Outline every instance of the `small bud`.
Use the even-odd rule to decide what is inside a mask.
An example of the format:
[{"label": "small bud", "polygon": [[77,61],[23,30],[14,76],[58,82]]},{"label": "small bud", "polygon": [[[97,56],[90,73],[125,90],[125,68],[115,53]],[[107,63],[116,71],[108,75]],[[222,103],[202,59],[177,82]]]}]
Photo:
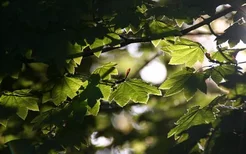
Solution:
[{"label": "small bud", "polygon": [[211,57],[210,53],[207,53],[206,51],[205,55],[210,61]]}]

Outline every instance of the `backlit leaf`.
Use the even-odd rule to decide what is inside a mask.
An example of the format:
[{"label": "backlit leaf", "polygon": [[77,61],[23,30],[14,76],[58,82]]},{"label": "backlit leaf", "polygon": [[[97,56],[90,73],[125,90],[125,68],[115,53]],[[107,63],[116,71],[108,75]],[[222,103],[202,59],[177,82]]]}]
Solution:
[{"label": "backlit leaf", "polygon": [[[203,62],[205,50],[202,46],[202,45],[196,42],[191,41],[187,39],[181,38],[177,38],[176,37],[175,42],[170,42],[170,40],[165,40],[173,44],[169,45],[171,44],[164,44],[161,49],[166,52],[170,53],[172,57],[169,63],[169,64],[176,65],[185,64],[185,66],[190,67],[192,67],[197,61],[202,62]],[[171,41],[173,41],[172,39]]]},{"label": "backlit leaf", "polygon": [[225,65],[222,65],[208,69],[206,71],[216,83],[220,83],[222,80],[223,79],[227,78],[227,76],[228,76],[234,73],[234,72],[238,72],[236,71],[241,68],[237,67],[239,66],[229,65],[223,64]]},{"label": "backlit leaf", "polygon": [[211,59],[212,58],[214,60],[216,60],[220,62],[229,62],[236,61],[233,59],[233,55],[235,51],[233,50],[227,50],[225,51],[219,52],[219,51],[212,53]]},{"label": "backlit leaf", "polygon": [[191,108],[189,108],[187,113],[182,116],[176,123],[177,126],[171,130],[170,130],[168,134],[168,138],[174,135],[176,136],[183,132],[184,131],[190,128],[190,127],[202,124],[207,124],[215,120],[215,117],[212,111],[208,108],[202,108],[202,110],[199,106],[195,106]]},{"label": "backlit leaf", "polygon": [[203,92],[206,93],[207,90],[206,89],[205,79],[207,78],[205,74],[197,72],[195,73],[194,74],[192,70],[182,70],[182,71],[175,73],[168,78],[160,87],[160,89],[162,89],[166,90],[165,96],[171,96],[176,94],[182,91],[184,91],[184,95],[187,100],[189,100],[193,97],[197,90],[198,89]]},{"label": "backlit leaf", "polygon": [[98,74],[93,74],[88,81],[85,81],[82,86],[85,88],[81,93],[79,96],[79,101],[82,103],[86,104],[86,106],[88,110],[88,114],[97,115],[98,112],[100,108],[100,100],[108,100],[109,96],[111,92],[111,86],[100,83],[99,82],[100,78]]},{"label": "backlit leaf", "polygon": [[[49,100],[53,101],[55,105],[58,105],[67,99],[67,97],[71,98],[71,99],[75,97],[77,95],[77,91],[78,91],[82,84],[82,82],[80,79],[71,77],[65,77],[67,76],[63,77],[62,77],[56,80],[54,85],[46,85],[50,87],[45,89],[52,91],[51,92],[45,93],[43,97],[43,103]],[[49,98],[50,96],[50,100]],[[50,88],[52,89],[49,89]]]},{"label": "backlit leaf", "polygon": [[117,45],[117,43],[119,43],[120,38],[117,34],[111,33],[107,34],[103,39],[96,38],[94,42],[92,42],[94,43],[90,45],[90,49],[99,49],[97,50],[99,51],[92,53],[98,57],[100,57],[102,48],[106,45],[110,44]]},{"label": "backlit leaf", "polygon": [[151,21],[149,24],[149,28],[151,33],[154,37],[163,36],[161,37],[167,36],[171,36],[179,34],[179,31],[169,25],[168,25],[163,22],[155,20]]},{"label": "backlit leaf", "polygon": [[100,104],[101,104],[99,100],[98,99],[96,103],[93,107],[87,106],[88,111],[87,109],[87,114],[90,115],[96,116],[98,113],[100,109]]},{"label": "backlit leaf", "polygon": [[0,98],[0,102],[2,106],[3,105],[7,107],[13,108],[17,108],[18,109],[17,114],[19,116],[23,119],[25,119],[27,115],[28,110],[37,111],[39,111],[38,102],[38,98],[37,98],[29,93],[31,91],[29,90],[16,90],[12,92],[7,92],[3,94]]},{"label": "backlit leaf", "polygon": [[117,87],[112,93],[109,98],[110,101],[115,101],[118,105],[123,106],[124,106],[130,101],[132,101],[136,103],[147,103],[150,94],[157,95],[161,95],[161,91],[157,88],[146,83],[141,80],[135,79],[130,79],[130,80],[120,83]]},{"label": "backlit leaf", "polygon": [[114,67],[118,64],[111,62],[109,63],[108,63],[104,65],[101,66],[95,70],[94,70],[92,74],[99,74],[102,80],[103,79],[107,80],[111,79],[111,75],[118,75],[118,72],[116,68]]}]

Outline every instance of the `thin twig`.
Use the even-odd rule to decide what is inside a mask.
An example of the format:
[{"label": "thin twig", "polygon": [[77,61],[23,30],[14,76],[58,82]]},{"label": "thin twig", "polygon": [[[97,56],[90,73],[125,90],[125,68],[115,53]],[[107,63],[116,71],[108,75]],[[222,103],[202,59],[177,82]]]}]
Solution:
[{"label": "thin twig", "polygon": [[[219,36],[219,35],[215,33],[210,24],[209,22],[208,24],[207,24],[209,29],[211,33],[217,37]],[[205,20],[207,20],[205,18],[201,16],[202,19]]]},{"label": "thin twig", "polygon": [[242,64],[246,63],[246,61],[241,61],[243,62],[239,62],[236,64]]}]

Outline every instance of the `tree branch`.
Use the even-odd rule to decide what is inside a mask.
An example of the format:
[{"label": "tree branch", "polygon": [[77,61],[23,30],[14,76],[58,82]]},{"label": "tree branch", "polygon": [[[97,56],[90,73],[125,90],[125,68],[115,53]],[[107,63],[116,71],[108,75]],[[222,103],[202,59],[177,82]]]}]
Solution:
[{"label": "tree branch", "polygon": [[[94,55],[95,52],[101,51],[102,53],[117,49],[118,49],[125,46],[134,43],[149,42],[153,39],[149,38],[139,38],[135,39],[136,38],[132,39],[126,39],[117,46],[102,47],[97,48],[93,49],[90,49],[88,46],[87,48],[82,51],[84,52],[73,54],[68,56],[67,59],[70,59],[80,57],[88,57]],[[213,21],[235,10],[235,8],[231,7],[220,12],[209,18],[205,19],[201,22],[188,28],[181,30],[181,34],[174,36],[181,36],[186,35],[190,32],[202,26],[209,24]],[[162,37],[159,38],[159,40],[160,39],[164,38]],[[156,38],[154,39],[158,39],[158,38]]]}]

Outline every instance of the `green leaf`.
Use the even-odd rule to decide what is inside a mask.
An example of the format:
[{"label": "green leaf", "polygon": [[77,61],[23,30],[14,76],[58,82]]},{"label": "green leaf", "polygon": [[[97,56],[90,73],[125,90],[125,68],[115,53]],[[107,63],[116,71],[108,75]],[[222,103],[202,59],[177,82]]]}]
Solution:
[{"label": "green leaf", "polygon": [[215,117],[213,113],[210,108],[202,108],[201,110],[199,106],[193,106],[195,107],[190,108],[187,113],[182,116],[176,123],[177,126],[169,131],[168,135],[168,139],[169,138],[174,135],[176,136],[183,132],[184,131],[190,128],[190,127],[202,124],[207,124],[215,120]]},{"label": "green leaf", "polygon": [[224,64],[225,65],[216,66],[218,67],[213,67],[209,69],[206,70],[206,74],[207,72],[216,83],[219,83],[223,80],[221,79],[228,78],[226,77],[235,73],[233,72],[237,72],[237,70],[241,68],[238,67],[233,65],[229,65],[228,63],[228,65]]},{"label": "green leaf", "polygon": [[16,114],[21,118],[22,118],[24,121],[27,116],[28,114],[28,109],[24,107],[20,107],[22,108],[19,108],[17,113]]},{"label": "green leaf", "polygon": [[7,125],[8,120],[7,119],[3,120],[1,118],[0,123],[0,124],[4,126],[5,128]]},{"label": "green leaf", "polygon": [[96,49],[99,51],[92,53],[98,57],[100,57],[102,48],[106,45],[112,44],[113,45],[117,45],[115,44],[119,43],[120,38],[119,35],[113,33],[109,33],[104,37],[103,38],[103,39],[96,38],[94,42],[92,42],[94,43],[90,45],[90,49]]},{"label": "green leaf", "polygon": [[81,56],[82,57],[78,57],[73,59],[76,64],[79,65],[80,65],[81,62],[83,57]]},{"label": "green leaf", "polygon": [[179,31],[169,25],[168,25],[163,22],[155,20],[154,20],[150,22],[149,25],[149,29],[151,33],[154,37],[158,37],[162,36],[160,37],[171,36],[176,35],[180,33]]},{"label": "green leaf", "polygon": [[236,52],[233,50],[228,50],[220,52],[218,51],[211,54],[212,56],[210,57],[214,60],[221,62],[230,62],[235,61],[233,58],[233,54]]},{"label": "green leaf", "polygon": [[190,100],[195,94],[197,90],[198,89],[203,92],[206,93],[206,87],[205,80],[207,77],[205,74],[197,72],[195,73],[194,74],[192,69],[188,70],[183,70],[179,72],[175,73],[168,78],[160,87],[160,89],[162,89],[167,90],[165,94],[165,97],[171,96],[176,94],[182,91],[184,91],[185,98],[188,100]]},{"label": "green leaf", "polygon": [[130,80],[120,83],[112,93],[109,98],[110,101],[115,101],[118,105],[122,106],[122,107],[126,105],[130,100],[137,103],[147,103],[147,102],[149,98],[149,94],[158,95],[160,96],[161,95],[161,91],[156,87],[150,85],[146,83],[141,80],[135,79],[130,79]]},{"label": "green leaf", "polygon": [[168,89],[168,91],[166,91],[165,96],[170,96],[175,94],[178,93],[183,90],[185,82],[192,76],[192,72],[191,71],[183,70],[181,71],[180,71],[176,73],[175,73],[168,78],[160,87],[160,89],[164,89],[164,90]]},{"label": "green leaf", "polygon": [[148,10],[146,6],[147,5],[142,4],[141,6],[137,6],[137,10],[143,14]]},{"label": "green leaf", "polygon": [[38,102],[38,98],[35,97],[29,93],[31,91],[30,90],[25,90],[27,89],[23,90],[16,90],[12,92],[5,92],[0,98],[0,104],[5,106],[8,107],[12,108],[16,108],[18,109],[17,114],[20,117],[24,120],[26,117],[29,109],[30,110],[35,111],[39,111]]},{"label": "green leaf", "polygon": [[96,52],[93,52],[94,55],[98,58],[99,58],[102,52],[102,50],[100,50]]},{"label": "green leaf", "polygon": [[246,87],[245,83],[237,83],[233,89],[231,89],[229,95],[228,93],[228,98],[233,99],[237,98],[239,96],[245,96],[246,94]]},{"label": "green leaf", "polygon": [[175,19],[176,22],[179,27],[183,27],[182,26],[185,22],[185,20],[183,19]]},{"label": "green leaf", "polygon": [[88,114],[97,115],[98,111],[99,113],[100,105],[100,100],[108,100],[109,96],[111,92],[111,86],[100,83],[100,76],[97,74],[92,74],[89,80],[85,81],[83,84],[84,89],[79,96],[79,99],[80,103],[85,103],[88,110]]},{"label": "green leaf", "polygon": [[97,86],[100,90],[103,96],[103,98],[102,99],[106,101],[108,100],[111,93],[111,86],[103,84],[98,84]]},{"label": "green leaf", "polygon": [[88,111],[87,109],[87,115],[91,115],[96,116],[98,113],[100,109],[100,104],[101,104],[99,100],[98,99],[96,103],[93,107],[87,106]]},{"label": "green leaf", "polygon": [[156,40],[152,40],[151,43],[155,46],[153,47],[157,47],[162,40],[160,39]]},{"label": "green leaf", "polygon": [[111,75],[118,75],[118,72],[115,66],[118,64],[111,62],[110,62],[106,64],[101,66],[92,72],[92,74],[99,74],[101,78],[102,79],[109,80],[111,79]]},{"label": "green leaf", "polygon": [[176,38],[173,43],[173,40],[164,40],[167,41],[172,44],[166,44],[168,43],[163,44],[161,49],[166,52],[170,53],[172,57],[169,63],[169,64],[173,65],[177,65],[184,64],[188,67],[192,67],[197,61],[202,62],[203,62],[205,50],[202,46],[202,45],[196,42],[191,41],[183,38]]},{"label": "green leaf", "polygon": [[66,68],[67,70],[70,74],[74,74],[75,73],[75,69],[77,66],[76,62],[73,60],[68,60],[70,61],[66,64]]},{"label": "green leaf", "polygon": [[[77,95],[77,91],[78,91],[82,84],[82,82],[81,80],[77,78],[69,77],[64,76],[56,80],[54,85],[50,85],[50,83],[48,83],[46,90],[51,90],[51,92],[45,93],[43,97],[43,103],[47,101],[52,100],[56,106],[57,105],[58,105],[66,100],[67,98],[68,97],[72,99],[73,98]],[[49,98],[50,96],[50,100]]]}]

